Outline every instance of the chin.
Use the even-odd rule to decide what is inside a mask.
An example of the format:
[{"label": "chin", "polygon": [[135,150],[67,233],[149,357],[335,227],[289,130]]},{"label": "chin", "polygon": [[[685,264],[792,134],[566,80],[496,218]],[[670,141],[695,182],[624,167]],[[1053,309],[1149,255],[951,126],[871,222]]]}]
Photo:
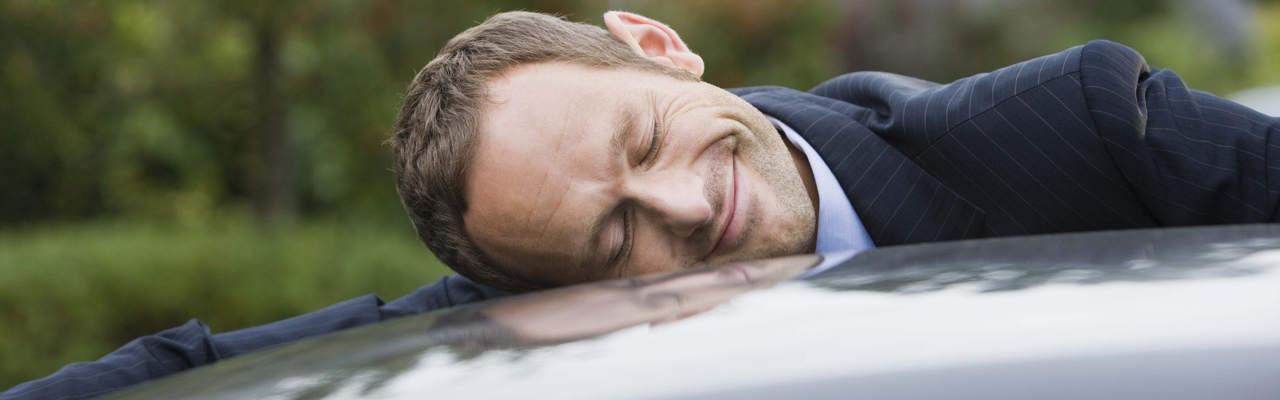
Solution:
[{"label": "chin", "polygon": [[755,227],[753,230],[760,233],[769,233],[767,237],[754,237],[752,243],[744,246],[734,253],[726,255],[723,260],[713,260],[713,264],[781,257],[800,254],[811,253],[815,239],[812,223],[800,223],[783,225],[781,226],[776,225]]}]

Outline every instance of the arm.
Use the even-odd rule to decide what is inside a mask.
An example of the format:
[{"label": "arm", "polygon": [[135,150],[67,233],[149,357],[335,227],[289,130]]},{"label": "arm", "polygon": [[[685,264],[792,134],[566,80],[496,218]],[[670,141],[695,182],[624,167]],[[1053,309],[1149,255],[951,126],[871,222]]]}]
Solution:
[{"label": "arm", "polygon": [[1210,94],[1191,89],[1172,71],[1151,69],[1136,51],[1112,42],[1094,41],[1087,46],[1081,56],[1081,84],[1093,121],[1117,164],[1157,220],[1164,225],[1194,225],[1232,223],[1279,222],[1277,206],[1280,202],[1280,120]]},{"label": "arm", "polygon": [[373,294],[339,303],[312,313],[252,328],[213,335],[207,326],[196,320],[151,336],[136,339],[96,361],[68,365],[49,377],[18,385],[0,394],[0,400],[54,399],[67,400],[92,398],[124,389],[131,386],[240,355],[270,347],[349,328],[472,302],[505,296],[504,292],[477,285],[461,277],[450,275],[386,305]]},{"label": "arm", "polygon": [[858,72],[841,76],[816,87],[810,92],[848,104],[844,113],[869,128],[937,180],[986,213],[982,237],[1205,224],[1276,221],[1277,200],[1280,195],[1280,165],[1277,120],[1209,94],[1188,90],[1177,76],[1167,71],[1152,71],[1135,51],[1108,41],[1095,42],[942,85],[886,73]]}]

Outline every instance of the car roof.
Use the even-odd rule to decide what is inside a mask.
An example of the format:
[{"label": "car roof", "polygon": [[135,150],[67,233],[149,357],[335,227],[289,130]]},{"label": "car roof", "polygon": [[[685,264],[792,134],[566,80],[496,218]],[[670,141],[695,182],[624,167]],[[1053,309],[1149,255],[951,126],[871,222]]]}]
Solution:
[{"label": "car roof", "polygon": [[1095,398],[1280,398],[1280,279],[1280,224],[1065,234],[899,246],[867,251],[804,282],[786,279],[817,263],[817,257],[796,257],[572,287],[466,306],[356,329],[240,357],[147,385],[120,397],[125,399],[220,398],[336,399],[485,398],[647,399],[664,398]]}]

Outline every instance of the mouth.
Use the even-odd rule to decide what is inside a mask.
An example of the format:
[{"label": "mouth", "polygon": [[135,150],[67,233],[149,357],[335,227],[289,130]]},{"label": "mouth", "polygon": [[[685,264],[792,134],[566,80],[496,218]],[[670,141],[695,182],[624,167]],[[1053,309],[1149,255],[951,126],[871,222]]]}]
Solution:
[{"label": "mouth", "polygon": [[745,221],[747,204],[745,200],[747,193],[740,171],[737,167],[737,157],[733,157],[731,166],[732,170],[732,184],[730,196],[726,198],[727,204],[724,208],[726,216],[717,241],[708,255],[708,258],[715,255],[729,251],[738,246]]}]

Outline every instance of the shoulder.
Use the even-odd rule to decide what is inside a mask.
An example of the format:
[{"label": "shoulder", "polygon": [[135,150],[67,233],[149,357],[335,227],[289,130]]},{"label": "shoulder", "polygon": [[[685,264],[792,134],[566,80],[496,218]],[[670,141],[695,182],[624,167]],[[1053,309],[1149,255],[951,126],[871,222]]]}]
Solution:
[{"label": "shoulder", "polygon": [[1081,52],[1080,67],[1080,76],[1082,88],[1091,105],[1104,108],[1111,108],[1117,105],[1132,106],[1137,89],[1143,80],[1150,75],[1150,69],[1142,55],[1129,47],[1110,41],[1096,40],[1088,43]]},{"label": "shoulder", "polygon": [[1132,71],[1136,73],[1146,68],[1146,61],[1139,52],[1125,45],[1107,40],[1092,40],[1082,47],[1080,58],[1081,72],[1085,74],[1084,70],[1093,68],[1102,69]]},{"label": "shoulder", "polygon": [[1152,71],[1140,53],[1133,49],[1115,42],[1103,40],[1095,40],[1086,44],[1081,52],[1079,79],[1083,96],[1099,132],[1123,133],[1127,136],[1140,135],[1146,119],[1143,102],[1146,97],[1142,90],[1144,82],[1151,76]]}]

